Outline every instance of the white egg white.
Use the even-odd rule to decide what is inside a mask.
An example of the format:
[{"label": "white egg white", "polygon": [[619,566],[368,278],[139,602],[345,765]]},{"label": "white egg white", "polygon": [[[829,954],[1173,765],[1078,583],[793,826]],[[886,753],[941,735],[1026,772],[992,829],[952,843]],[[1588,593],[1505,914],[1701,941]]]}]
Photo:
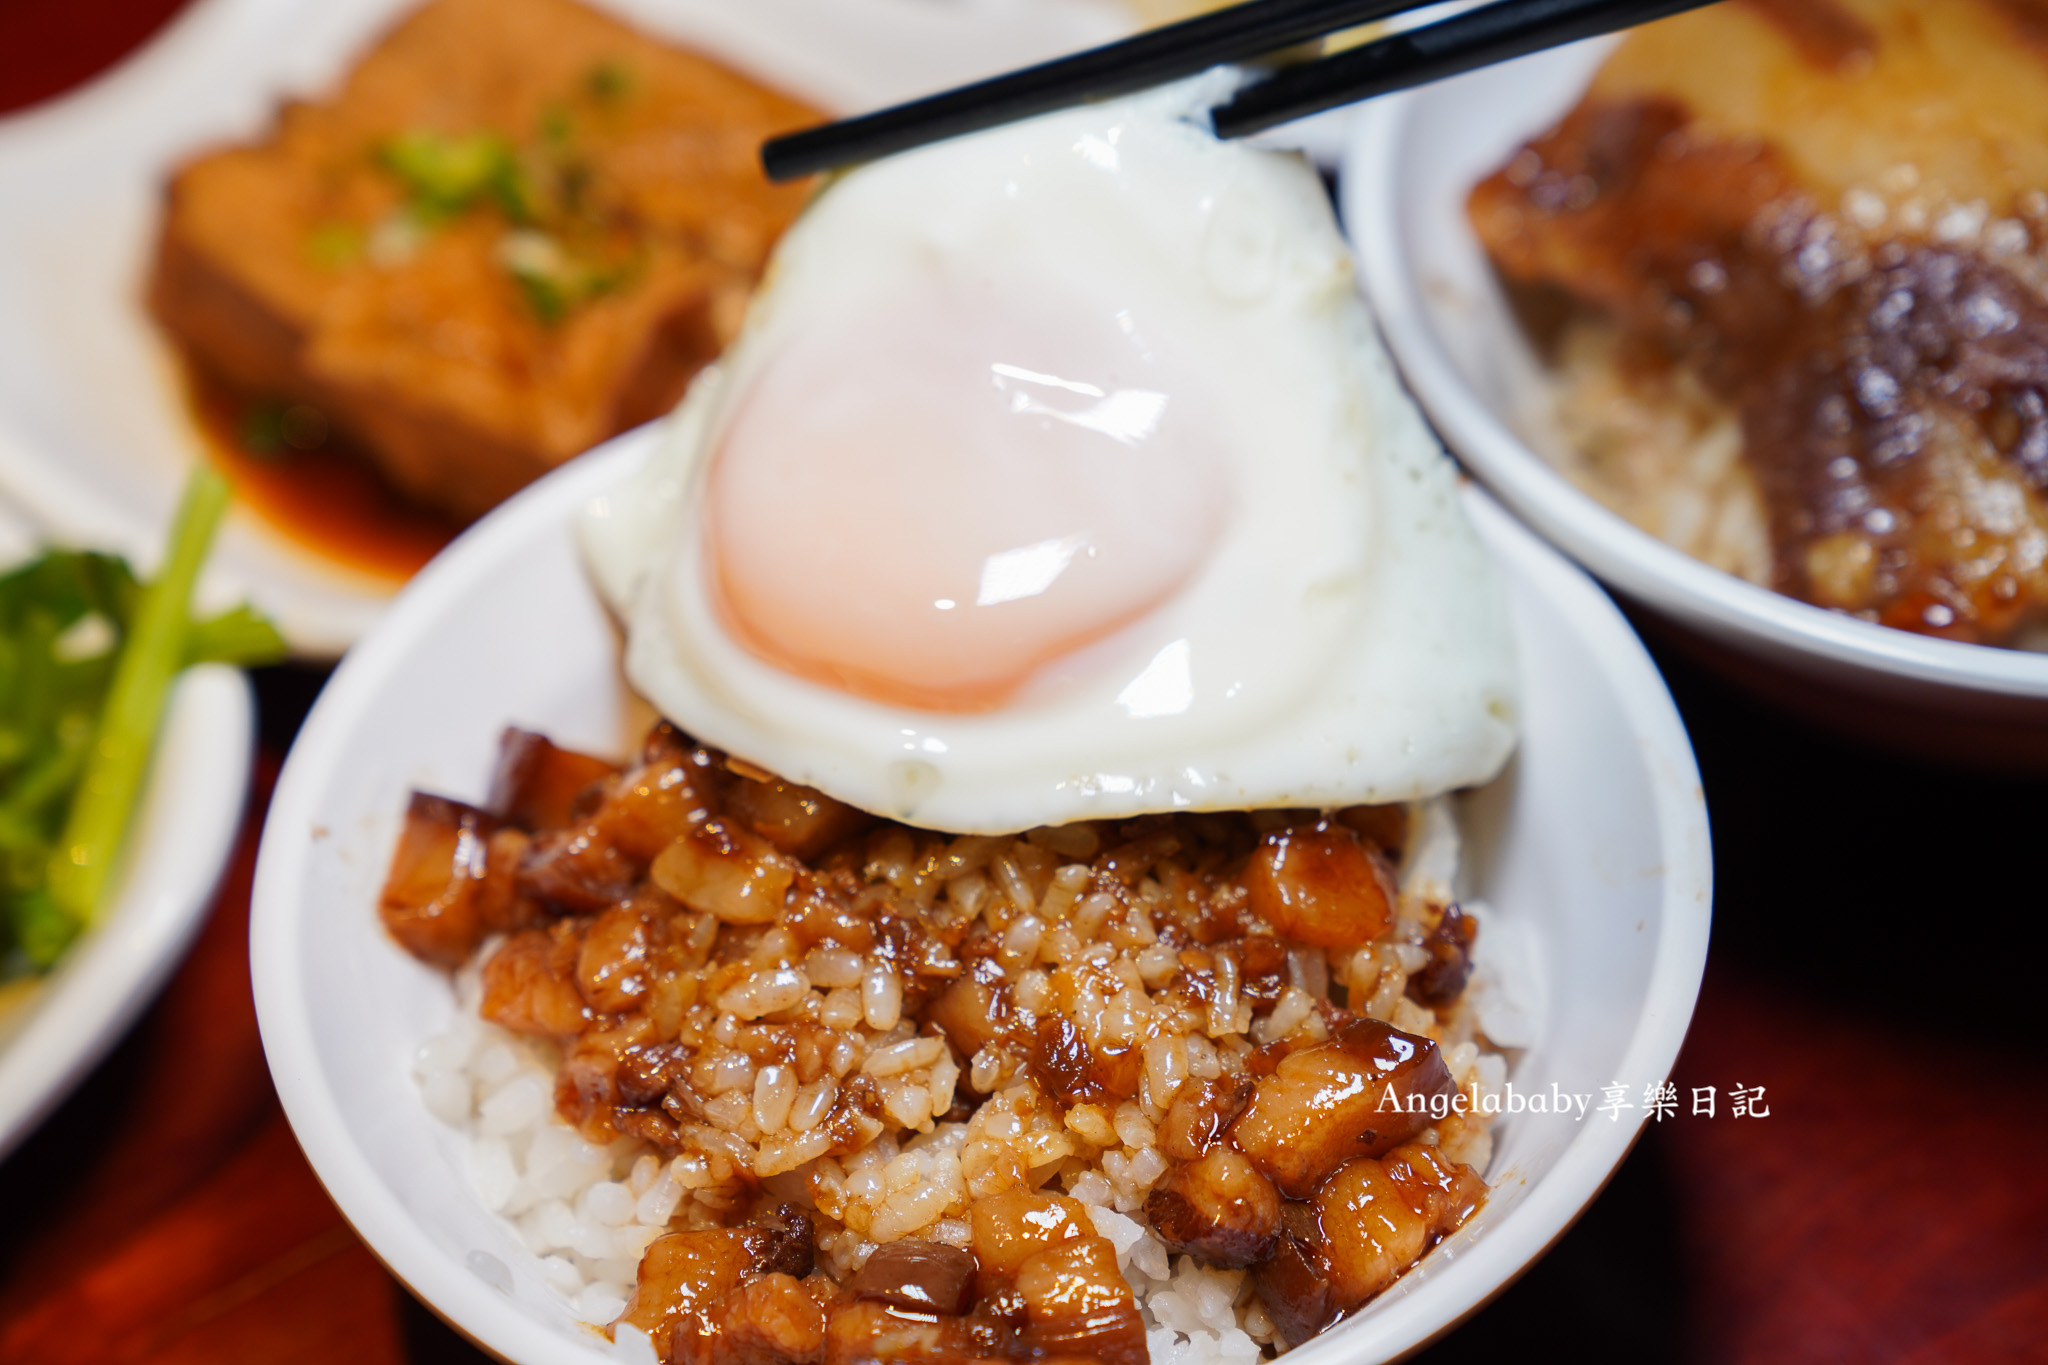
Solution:
[{"label": "white egg white", "polygon": [[[735,347],[696,382],[646,469],[587,511],[583,541],[598,583],[628,625],[628,678],[658,709],[704,741],[866,809],[942,830],[978,833],[1170,810],[1317,807],[1411,799],[1490,779],[1514,745],[1518,685],[1504,594],[1456,499],[1456,472],[1397,383],[1359,293],[1322,184],[1298,158],[1217,140],[1197,121],[1231,79],[1220,74],[1140,96],[1055,114],[892,157],[837,177],[785,237]],[[1034,289],[1103,310],[1137,340],[1155,336],[1200,367],[1204,418],[1229,450],[1229,509],[1208,559],[1169,601],[1057,665],[997,710],[959,715],[881,704],[781,671],[732,640],[715,609],[700,508],[711,453],[749,383],[789,341],[926,282],[934,270],[989,281],[998,293]]]}]

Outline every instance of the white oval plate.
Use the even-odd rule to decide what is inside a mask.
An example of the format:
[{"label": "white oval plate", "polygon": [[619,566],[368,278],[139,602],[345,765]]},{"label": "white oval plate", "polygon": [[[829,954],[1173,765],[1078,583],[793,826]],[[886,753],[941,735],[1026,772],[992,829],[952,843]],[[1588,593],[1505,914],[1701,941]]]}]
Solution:
[{"label": "white oval plate", "polygon": [[[154,564],[185,474],[203,455],[165,344],[140,303],[161,188],[173,166],[199,148],[260,133],[281,97],[326,89],[410,0],[200,0],[130,62],[74,94],[0,124],[0,496],[53,540],[106,547],[144,568]],[[598,0],[646,30],[713,53],[829,110],[849,112],[919,94],[1114,37],[1128,21],[1108,0]],[[277,621],[296,653],[334,658],[377,619],[395,588],[308,551],[245,511],[225,525],[201,595],[206,604],[251,600]]]},{"label": "white oval plate", "polygon": [[24,1005],[0,1022],[0,1159],[34,1127],[118,1038],[177,962],[208,908],[238,832],[250,781],[255,715],[251,687],[242,672],[210,664],[187,671],[174,686],[106,918],[98,928],[77,941]]},{"label": "white oval plate", "polygon": [[[526,1365],[592,1365],[607,1349],[541,1281],[536,1258],[470,1192],[461,1137],[427,1114],[410,1074],[414,1050],[445,1027],[455,1005],[447,977],[409,957],[382,933],[375,903],[411,788],[481,800],[502,726],[515,723],[596,752],[625,752],[638,712],[619,675],[617,633],[584,574],[570,529],[576,511],[644,458],[659,433],[644,428],[545,478],[480,522],[412,582],[377,628],[344,660],[305,724],[278,785],[263,840],[255,887],[252,954],[259,1022],[273,1074],[298,1138],[338,1205],[385,1263],[449,1321],[491,1351]],[[1463,802],[1472,886],[1498,911],[1500,943],[1520,939],[1543,975],[1541,1035],[1513,1071],[1518,1089],[1585,1093],[1597,1107],[1607,1084],[1622,1084],[1633,1105],[1668,1074],[1688,1024],[1706,954],[1710,897],[1708,826],[1691,751],[1660,677],[1616,610],[1590,581],[1475,491],[1466,504],[1507,571],[1523,663],[1527,734],[1507,774]],[[1355,1362],[1395,1357],[1455,1324],[1541,1254],[1598,1191],[1636,1136],[1641,1109],[1614,1118],[1524,1114],[1502,1128],[1486,1208],[1364,1312],[1288,1359]]]},{"label": "white oval plate", "polygon": [[[1613,587],[1706,636],[1815,686],[1937,715],[2048,728],[2048,654],[1957,643],[1886,628],[1796,601],[1709,567],[1635,527],[1574,486],[1535,453],[1517,432],[1518,416],[1541,402],[1542,369],[1517,324],[1464,212],[1470,187],[1501,165],[1519,144],[1549,127],[1573,105],[1615,40],[1599,39],[1495,66],[1364,107],[1343,167],[1342,198],[1362,277],[1403,376],[1451,450],[1522,518]],[[1878,736],[1898,719],[1882,712],[1867,722]]]}]

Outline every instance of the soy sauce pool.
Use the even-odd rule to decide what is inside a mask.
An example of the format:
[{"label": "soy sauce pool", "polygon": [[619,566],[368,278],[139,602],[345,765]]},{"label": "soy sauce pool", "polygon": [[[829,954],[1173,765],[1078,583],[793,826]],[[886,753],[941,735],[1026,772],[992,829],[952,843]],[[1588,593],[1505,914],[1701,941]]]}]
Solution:
[{"label": "soy sauce pool", "polygon": [[463,529],[458,521],[407,503],[385,483],[362,453],[315,407],[246,394],[184,358],[179,365],[184,388],[206,456],[233,484],[239,500],[275,532],[324,561],[396,586],[410,578]]}]

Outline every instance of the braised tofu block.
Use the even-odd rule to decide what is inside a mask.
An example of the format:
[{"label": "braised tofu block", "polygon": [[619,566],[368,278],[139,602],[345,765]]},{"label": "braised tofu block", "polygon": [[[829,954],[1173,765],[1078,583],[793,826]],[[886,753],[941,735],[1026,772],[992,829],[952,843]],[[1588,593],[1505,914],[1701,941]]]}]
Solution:
[{"label": "braised tofu block", "polygon": [[241,391],[313,405],[373,455],[394,487],[418,502],[471,518],[577,452],[672,407],[692,375],[730,339],[769,250],[809,191],[766,182],[756,160],[763,138],[815,120],[814,111],[706,58],[665,46],[572,0],[435,0],[392,29],[327,100],[287,105],[262,140],[201,155],[180,169],[169,186],[148,293],[151,312],[196,361]]}]

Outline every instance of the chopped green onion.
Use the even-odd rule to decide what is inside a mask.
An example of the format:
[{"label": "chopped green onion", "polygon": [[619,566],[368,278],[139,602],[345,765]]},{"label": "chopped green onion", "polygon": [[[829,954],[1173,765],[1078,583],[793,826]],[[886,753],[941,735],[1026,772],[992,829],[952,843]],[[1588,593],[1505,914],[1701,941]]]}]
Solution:
[{"label": "chopped green onion", "polygon": [[245,452],[267,460],[285,454],[282,426],[285,408],[282,403],[268,401],[251,404],[242,415],[239,427],[240,445]]},{"label": "chopped green onion", "polygon": [[585,79],[588,94],[601,103],[610,103],[618,100],[631,92],[634,83],[631,71],[617,60],[605,60],[596,64],[588,72]]},{"label": "chopped green onion", "polygon": [[510,143],[490,132],[458,137],[423,129],[404,132],[386,141],[379,149],[379,162],[405,186],[414,216],[427,226],[455,217],[482,200],[490,199],[514,222],[528,222],[535,213],[534,197]]},{"label": "chopped green onion", "polygon": [[327,222],[316,227],[309,235],[307,242],[308,255],[316,265],[324,269],[337,270],[353,265],[362,259],[365,251],[365,234],[359,226],[344,222]]}]

